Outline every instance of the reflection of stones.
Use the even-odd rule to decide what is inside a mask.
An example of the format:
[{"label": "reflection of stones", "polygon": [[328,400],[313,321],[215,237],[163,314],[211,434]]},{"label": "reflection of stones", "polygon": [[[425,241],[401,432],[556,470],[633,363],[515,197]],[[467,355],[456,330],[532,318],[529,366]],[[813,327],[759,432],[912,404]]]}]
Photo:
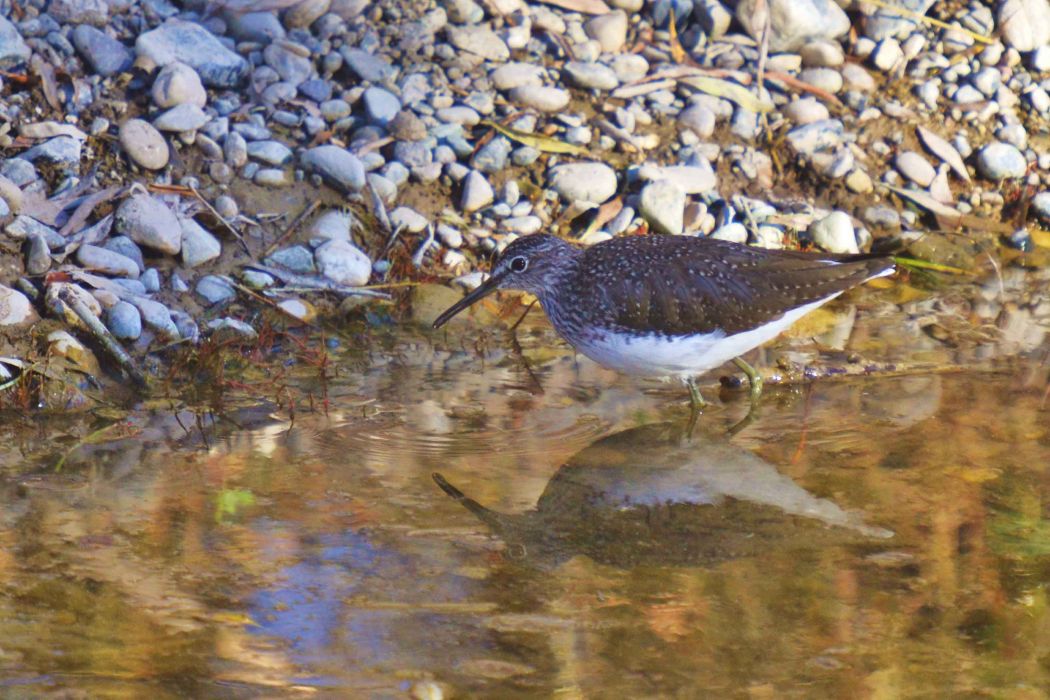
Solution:
[{"label": "reflection of stones", "polygon": [[940,408],[943,391],[941,375],[933,374],[890,378],[877,382],[871,382],[862,395],[862,414],[872,421],[889,423],[900,428],[911,426],[936,415]]},{"label": "reflection of stones", "polygon": [[508,542],[508,551],[534,563],[559,563],[581,553],[601,562],[626,567],[647,564],[691,565],[712,563],[773,550],[796,549],[890,537],[891,531],[865,525],[857,515],[846,512],[829,500],[816,498],[754,454],[720,439],[704,437],[684,438],[677,424],[660,423],[620,432],[602,439],[574,455],[552,478],[533,511],[514,515],[495,512],[468,498],[438,474],[433,475],[439,486]]}]

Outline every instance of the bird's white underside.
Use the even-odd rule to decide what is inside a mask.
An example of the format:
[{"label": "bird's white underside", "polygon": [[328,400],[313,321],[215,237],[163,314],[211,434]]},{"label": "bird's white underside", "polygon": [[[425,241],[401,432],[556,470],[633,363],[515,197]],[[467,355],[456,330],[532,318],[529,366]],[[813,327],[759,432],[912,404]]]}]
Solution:
[{"label": "bird's white underside", "polygon": [[[610,334],[592,337],[572,343],[580,352],[601,365],[631,375],[654,377],[676,377],[684,380],[720,366],[773,339],[806,314],[840,295],[840,292],[788,311],[777,319],[757,328],[728,336],[722,331],[683,337],[640,336],[630,339]],[[868,278],[882,277],[894,273],[892,268]]]}]

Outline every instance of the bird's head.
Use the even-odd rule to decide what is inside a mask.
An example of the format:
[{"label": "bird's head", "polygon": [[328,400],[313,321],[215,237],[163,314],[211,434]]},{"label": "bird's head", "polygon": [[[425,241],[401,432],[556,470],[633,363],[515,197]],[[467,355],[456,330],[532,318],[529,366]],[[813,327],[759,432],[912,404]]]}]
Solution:
[{"label": "bird's head", "polygon": [[578,249],[554,236],[546,234],[534,234],[517,239],[508,245],[492,266],[489,278],[473,291],[440,315],[433,324],[434,328],[439,328],[461,311],[498,289],[514,289],[528,292],[542,299],[545,292],[551,289],[565,268],[558,263],[570,260],[578,253]]}]

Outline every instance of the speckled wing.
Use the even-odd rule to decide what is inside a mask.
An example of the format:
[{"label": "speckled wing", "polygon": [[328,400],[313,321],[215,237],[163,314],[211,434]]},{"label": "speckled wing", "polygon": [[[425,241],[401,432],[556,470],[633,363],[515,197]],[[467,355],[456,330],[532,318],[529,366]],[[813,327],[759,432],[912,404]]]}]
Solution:
[{"label": "speckled wing", "polygon": [[643,236],[617,239],[586,250],[579,263],[589,274],[577,278],[579,298],[591,306],[588,313],[601,316],[606,325],[637,332],[651,332],[672,335],[687,335],[720,331],[729,335],[754,328],[776,319],[790,309],[835,295],[893,267],[892,259],[876,255],[841,256],[765,250],[717,240],[688,237]]}]

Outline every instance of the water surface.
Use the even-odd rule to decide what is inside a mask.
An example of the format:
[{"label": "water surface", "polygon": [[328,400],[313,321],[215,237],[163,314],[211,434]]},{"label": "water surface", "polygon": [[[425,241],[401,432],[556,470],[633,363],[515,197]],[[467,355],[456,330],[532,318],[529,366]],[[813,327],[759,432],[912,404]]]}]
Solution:
[{"label": "water surface", "polygon": [[854,307],[839,305],[825,325],[755,359],[801,362],[817,352],[877,354],[880,361],[962,363],[965,371],[852,378],[770,390],[753,422],[739,426],[748,409],[741,392],[723,393],[689,435],[682,389],[618,377],[556,345],[538,318],[520,333],[523,357],[499,333],[438,335],[399,330],[364,357],[348,337],[333,358],[344,368],[321,389],[307,367],[293,368],[288,380],[316,399],[291,411],[262,385],[211,411],[171,401],[144,406],[116,425],[107,417],[6,422],[0,476],[0,695],[7,697],[489,697],[512,698],[735,697],[1043,697],[1050,687],[1050,521],[1050,447],[1044,317],[1025,306],[984,310],[1005,333],[950,343],[925,332],[916,304],[905,318],[882,316],[885,298]]}]

